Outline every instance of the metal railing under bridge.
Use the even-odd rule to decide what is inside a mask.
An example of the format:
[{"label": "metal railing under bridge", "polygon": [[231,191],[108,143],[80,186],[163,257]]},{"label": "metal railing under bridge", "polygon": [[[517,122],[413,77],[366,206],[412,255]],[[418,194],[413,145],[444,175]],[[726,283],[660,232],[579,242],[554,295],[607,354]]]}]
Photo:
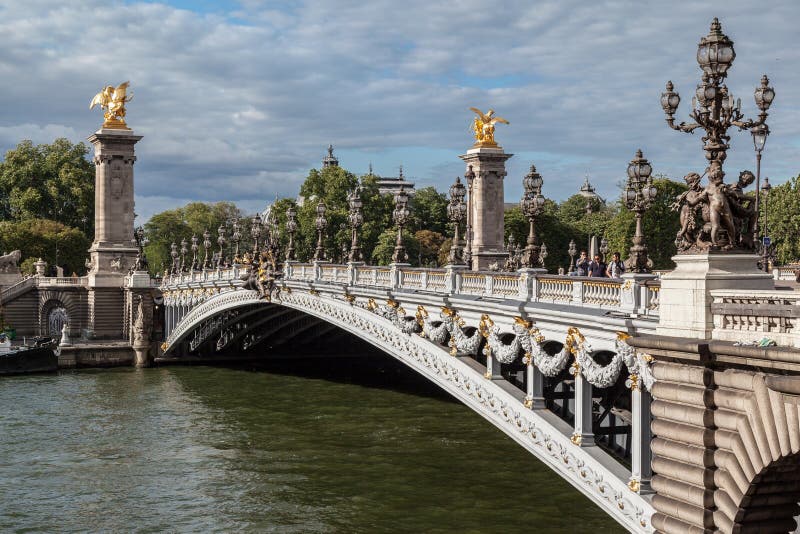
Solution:
[{"label": "metal railing under bridge", "polygon": [[[401,265],[377,266],[321,263],[288,263],[270,304],[255,291],[242,289],[248,267],[178,273],[162,280],[168,337],[165,346],[168,352],[185,340],[194,349],[215,334],[226,335],[221,314],[238,306],[281,305],[294,308],[360,335],[431,379],[492,422],[595,501],[630,531],[652,532],[648,481],[650,474],[650,386],[653,380],[645,357],[626,346],[616,331],[654,333],[658,314],[659,280],[652,278],[601,279],[551,275],[537,271],[501,272],[476,272],[460,268],[422,269]],[[439,320],[426,309],[444,307]],[[417,316],[407,316],[403,307],[417,308]]]}]

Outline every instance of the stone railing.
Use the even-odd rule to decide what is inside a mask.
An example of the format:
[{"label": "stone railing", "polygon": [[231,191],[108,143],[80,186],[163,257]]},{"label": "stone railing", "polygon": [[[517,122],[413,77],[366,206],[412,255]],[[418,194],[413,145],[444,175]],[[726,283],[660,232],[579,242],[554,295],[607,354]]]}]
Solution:
[{"label": "stone railing", "polygon": [[31,276],[3,289],[0,295],[0,299],[5,302],[13,299],[35,287],[45,287],[49,288],[58,287],[86,287],[88,284],[88,277],[55,277]]},{"label": "stone railing", "polygon": [[0,295],[0,299],[5,302],[14,298],[36,286],[37,277],[30,277],[21,280],[14,284],[3,289]]},{"label": "stone railing", "polygon": [[[509,299],[564,304],[613,310],[645,316],[658,316],[660,282],[656,279],[645,280],[558,276],[532,271],[523,271],[511,273],[471,271],[464,268],[436,269],[413,268],[407,265],[371,266],[356,264],[305,263],[291,262],[285,266],[285,280],[326,284],[351,285],[394,291],[408,291],[450,295],[468,295],[505,300]],[[166,286],[194,282],[239,279],[244,272],[244,268],[235,267],[231,269],[183,273],[167,276],[162,283]]]},{"label": "stone railing", "polygon": [[735,290],[712,290],[713,303],[711,309],[714,321],[713,339],[729,341],[757,341],[765,337],[774,340],[778,345],[800,347],[800,327],[798,323],[800,316],[800,293],[792,291],[756,290],[739,291]]},{"label": "stone railing", "polygon": [[774,267],[772,271],[775,280],[786,281],[795,281],[798,271],[800,271],[800,265],[785,265],[787,266]]}]

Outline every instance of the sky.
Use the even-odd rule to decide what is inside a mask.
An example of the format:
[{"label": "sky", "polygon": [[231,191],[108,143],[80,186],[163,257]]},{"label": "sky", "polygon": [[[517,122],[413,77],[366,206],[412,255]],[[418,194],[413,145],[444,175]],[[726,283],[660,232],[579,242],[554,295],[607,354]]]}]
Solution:
[{"label": "sky", "polygon": [[[701,74],[695,58],[697,44],[716,15],[737,50],[727,83],[748,118],[758,113],[751,95],[765,72],[777,94],[768,119],[771,132],[762,158],[762,174],[776,185],[800,173],[800,49],[797,45],[798,1],[689,2],[526,0],[515,2],[397,0],[296,2],[248,0],[100,1],[0,0],[0,154],[24,139],[47,144],[59,136],[82,142],[102,124],[102,113],[87,106],[101,87],[129,80],[134,99],[128,106],[128,125],[143,138],[136,146],[135,182],[137,222],[190,201],[233,201],[248,213],[260,210],[277,195],[294,197],[310,168],[317,168],[331,143],[341,166],[357,174],[366,173],[371,162],[376,174],[395,177],[401,164],[408,180],[444,191],[465,169],[458,157],[472,145],[470,107],[491,108],[511,123],[497,126],[496,139],[510,154],[505,181],[506,202],[519,201],[522,178],[533,163],[544,177],[544,195],[561,201],[577,191],[587,175],[602,197],[616,199],[630,159],[640,147],[655,171],[677,179],[705,167],[700,132],[690,135],[668,129],[658,98],[669,79],[683,98],[676,119],[687,121],[691,98]],[[751,136],[734,128],[726,168],[729,177],[756,166]]]}]

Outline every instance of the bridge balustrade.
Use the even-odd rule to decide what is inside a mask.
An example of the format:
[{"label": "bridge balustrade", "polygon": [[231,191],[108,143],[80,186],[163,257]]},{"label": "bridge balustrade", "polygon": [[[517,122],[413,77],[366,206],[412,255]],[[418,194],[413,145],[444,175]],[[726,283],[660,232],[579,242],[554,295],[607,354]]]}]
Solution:
[{"label": "bridge balustrade", "polygon": [[721,290],[712,290],[711,294],[714,300],[711,307],[714,323],[713,338],[728,341],[740,341],[750,335],[750,341],[755,342],[764,337],[774,340],[778,345],[800,347],[800,329],[796,323],[796,318],[799,314],[800,294],[793,291],[751,290],[747,291]]},{"label": "bridge balustrade", "polygon": [[[462,268],[434,269],[413,268],[405,266],[368,266],[360,264],[333,264],[324,262],[310,263],[288,262],[285,268],[285,279],[304,282],[338,284],[394,290],[419,291],[445,295],[458,294],[505,299],[516,299],[612,309],[644,316],[658,316],[660,283],[658,279],[643,280],[631,279],[602,279],[534,273],[476,272]],[[226,269],[174,274],[166,277],[163,283],[167,285],[201,281],[227,281],[239,279],[245,267],[234,267]]]}]

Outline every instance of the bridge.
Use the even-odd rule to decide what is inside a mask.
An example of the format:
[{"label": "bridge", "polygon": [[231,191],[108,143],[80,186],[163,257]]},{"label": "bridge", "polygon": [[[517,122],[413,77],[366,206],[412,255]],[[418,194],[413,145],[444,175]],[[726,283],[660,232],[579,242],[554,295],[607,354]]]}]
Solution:
[{"label": "bridge", "polygon": [[254,351],[267,357],[274,350],[345,333],[365,340],[437,384],[516,441],[594,501],[631,532],[735,531],[790,531],[799,512],[800,484],[796,480],[800,439],[796,400],[800,394],[800,351],[790,347],[759,348],[735,345],[726,339],[766,334],[797,342],[786,310],[796,304],[795,291],[745,291],[713,290],[711,341],[659,335],[664,283],[651,276],[617,280],[551,275],[527,268],[514,273],[472,271],[453,266],[443,269],[420,269],[401,264],[378,265],[285,262],[284,275],[271,296],[243,288],[247,267],[172,274],[162,280],[167,336],[160,361],[218,359]]},{"label": "bridge", "polygon": [[649,366],[620,339],[642,332],[654,333],[658,318],[658,283],[551,276],[534,272],[508,273],[473,272],[462,269],[414,269],[407,266],[375,267],[360,265],[307,264],[287,262],[283,280],[271,299],[241,287],[244,269],[181,273],[165,278],[161,287],[164,298],[167,337],[161,362],[189,359],[217,360],[254,351],[268,358],[271,351],[309,338],[332,336],[335,329],[361,338],[428,378],[491,422],[578,488],[632,531],[651,531],[652,504],[644,497],[650,477],[648,384],[651,380]]}]

